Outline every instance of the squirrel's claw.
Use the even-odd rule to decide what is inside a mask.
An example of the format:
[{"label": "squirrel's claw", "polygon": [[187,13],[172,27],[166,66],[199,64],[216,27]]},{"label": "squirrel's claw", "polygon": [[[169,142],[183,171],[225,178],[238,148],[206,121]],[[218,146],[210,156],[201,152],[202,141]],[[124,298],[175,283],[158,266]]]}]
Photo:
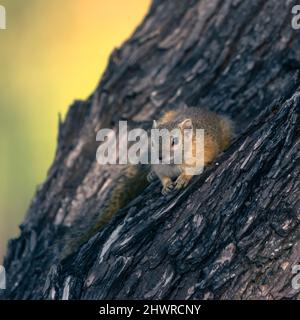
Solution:
[{"label": "squirrel's claw", "polygon": [[163,187],[162,192],[163,195],[165,196],[171,192],[172,192],[174,188],[174,184],[171,182],[169,183]]},{"label": "squirrel's claw", "polygon": [[175,182],[175,189],[178,190],[186,187],[188,184],[191,178],[191,176],[189,176],[181,174],[177,179]]}]

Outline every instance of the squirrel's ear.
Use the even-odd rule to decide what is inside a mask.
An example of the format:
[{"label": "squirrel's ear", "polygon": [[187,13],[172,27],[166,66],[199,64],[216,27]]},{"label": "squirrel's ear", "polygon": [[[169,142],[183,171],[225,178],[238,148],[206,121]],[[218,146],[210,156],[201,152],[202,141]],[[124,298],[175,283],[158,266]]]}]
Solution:
[{"label": "squirrel's ear", "polygon": [[157,121],[155,120],[153,120],[153,124],[152,128],[155,129],[157,128]]},{"label": "squirrel's ear", "polygon": [[186,119],[180,123],[179,126],[181,130],[189,129],[193,129],[193,127],[191,119]]}]

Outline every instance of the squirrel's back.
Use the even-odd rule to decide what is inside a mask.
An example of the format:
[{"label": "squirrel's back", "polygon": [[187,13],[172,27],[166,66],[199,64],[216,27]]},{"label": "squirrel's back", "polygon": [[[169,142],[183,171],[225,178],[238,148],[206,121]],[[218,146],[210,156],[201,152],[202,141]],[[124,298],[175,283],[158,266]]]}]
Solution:
[{"label": "squirrel's back", "polygon": [[229,145],[231,140],[234,135],[234,126],[232,121],[228,116],[220,115],[207,109],[198,107],[186,107],[165,112],[158,122],[164,126],[164,125],[170,128],[175,128],[178,124],[186,119],[191,119],[194,129],[204,129],[206,137],[210,137],[215,140],[218,146],[218,152],[225,150]]}]

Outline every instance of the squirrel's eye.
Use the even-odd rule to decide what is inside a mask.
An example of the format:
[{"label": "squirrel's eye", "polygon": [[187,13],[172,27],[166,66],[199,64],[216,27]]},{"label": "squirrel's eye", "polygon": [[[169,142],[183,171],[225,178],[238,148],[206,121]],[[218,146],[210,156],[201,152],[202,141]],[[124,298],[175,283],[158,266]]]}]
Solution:
[{"label": "squirrel's eye", "polygon": [[179,141],[180,140],[176,137],[172,139],[172,146],[177,145]]}]

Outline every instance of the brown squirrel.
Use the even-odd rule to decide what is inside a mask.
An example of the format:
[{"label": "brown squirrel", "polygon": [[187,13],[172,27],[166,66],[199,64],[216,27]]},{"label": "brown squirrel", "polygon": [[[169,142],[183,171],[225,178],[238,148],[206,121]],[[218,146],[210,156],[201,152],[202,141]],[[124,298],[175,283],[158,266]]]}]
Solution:
[{"label": "brown squirrel", "polygon": [[[158,177],[163,185],[162,193],[166,194],[174,188],[179,189],[185,187],[193,176],[191,175],[186,175],[185,172],[186,163],[179,165],[175,165],[159,164],[150,166],[142,165],[127,165],[121,170],[114,187],[105,201],[101,212],[95,213],[88,217],[85,217],[83,221],[79,223],[80,228],[73,232],[67,232],[66,237],[62,237],[61,241],[57,245],[58,256],[60,261],[73,254],[78,248],[95,234],[103,225],[107,223],[118,210],[124,207],[141,192],[146,187],[148,182]],[[177,128],[181,130],[188,129],[204,129],[205,134],[204,139],[204,166],[215,159],[217,155],[225,149],[229,145],[233,135],[233,126],[230,119],[207,110],[193,107],[185,107],[166,112],[156,123],[154,120],[154,127],[159,128],[166,128],[170,130]],[[176,178],[175,185],[172,181]],[[170,142],[172,148],[172,139]]]},{"label": "brown squirrel", "polygon": [[[170,164],[153,164],[151,172],[147,176],[148,181],[151,181],[158,177],[163,185],[162,194],[165,195],[174,189],[180,189],[185,187],[193,176],[187,169],[194,167],[196,173],[198,171],[196,159],[201,155],[198,153],[204,151],[203,160],[204,158],[204,166],[215,160],[216,156],[228,147],[233,136],[233,125],[230,119],[205,109],[192,107],[167,112],[157,121],[153,121],[153,128],[158,129],[167,129],[170,133],[174,129],[179,129],[183,135],[185,129],[190,129],[192,133],[191,144],[192,149],[189,158],[184,160],[181,164],[174,164],[172,156],[170,158],[169,154],[174,155],[175,149],[181,148],[184,149],[184,145],[180,139],[171,134],[168,138],[168,145],[160,143],[160,147],[159,160],[163,161],[164,150],[168,155],[168,159],[171,160]],[[196,138],[196,129],[204,129],[204,149],[196,148],[196,144],[200,143]],[[172,179],[176,179],[174,183]]]}]

